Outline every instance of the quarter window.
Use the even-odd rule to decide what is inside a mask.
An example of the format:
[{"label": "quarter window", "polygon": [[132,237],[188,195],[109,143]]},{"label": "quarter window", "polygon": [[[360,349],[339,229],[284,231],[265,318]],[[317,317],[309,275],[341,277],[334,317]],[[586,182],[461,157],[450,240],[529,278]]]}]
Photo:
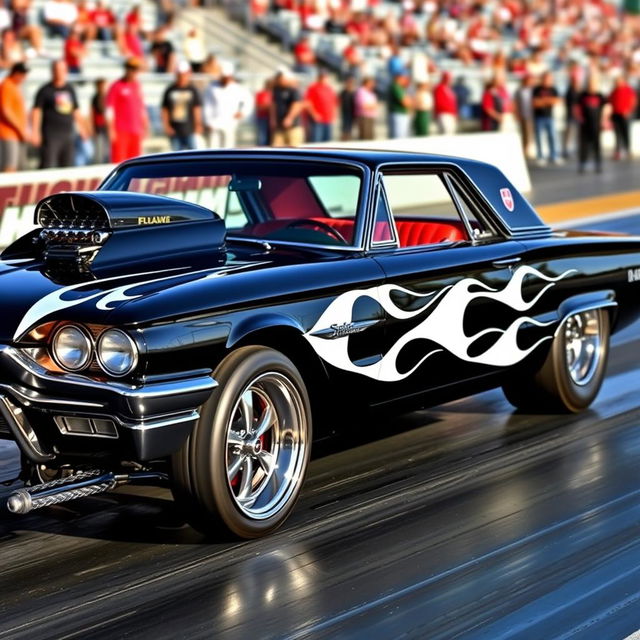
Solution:
[{"label": "quarter window", "polygon": [[432,171],[428,173],[400,173],[388,172],[383,174],[383,182],[388,204],[397,232],[398,243],[400,247],[407,247],[442,244],[448,245],[485,239],[494,236],[493,232],[475,206],[469,195],[462,187],[459,181],[448,173]]}]

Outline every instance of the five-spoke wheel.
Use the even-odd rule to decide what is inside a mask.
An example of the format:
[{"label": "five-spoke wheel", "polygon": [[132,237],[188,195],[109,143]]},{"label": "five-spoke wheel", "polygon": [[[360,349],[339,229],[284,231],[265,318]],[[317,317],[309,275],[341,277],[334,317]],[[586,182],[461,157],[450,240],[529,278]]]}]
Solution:
[{"label": "five-spoke wheel", "polygon": [[251,346],[238,349],[225,358],[213,375],[220,385],[208,403],[202,408],[200,420],[186,444],[172,459],[173,493],[194,526],[209,533],[229,532],[238,537],[251,538],[267,534],[282,524],[291,510],[300,491],[308,463],[311,440],[311,415],[308,396],[302,378],[293,363],[281,353],[264,347]]}]

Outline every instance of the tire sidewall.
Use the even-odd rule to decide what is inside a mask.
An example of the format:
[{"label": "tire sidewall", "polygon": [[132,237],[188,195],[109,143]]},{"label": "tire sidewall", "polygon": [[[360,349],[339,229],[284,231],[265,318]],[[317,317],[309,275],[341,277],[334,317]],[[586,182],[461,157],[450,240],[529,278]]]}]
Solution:
[{"label": "tire sidewall", "polygon": [[566,408],[576,413],[588,407],[594,400],[598,393],[604,378],[607,364],[609,348],[610,324],[609,315],[606,310],[598,309],[601,344],[599,358],[593,376],[587,384],[582,385],[576,384],[570,376],[566,353],[566,339],[564,330],[560,331],[554,341],[553,350],[553,371],[559,399]]},{"label": "tire sidewall", "polygon": [[[281,353],[266,347],[241,347],[225,359],[213,374],[219,385],[213,396],[204,406],[193,436],[190,454],[190,483],[197,500],[207,514],[217,514],[217,519],[235,535],[246,538],[257,537],[267,534],[282,524],[294,506],[303,483],[309,458],[312,433],[310,405],[304,382],[294,364]],[[274,515],[263,520],[249,518],[240,511],[231,493],[227,478],[226,465],[227,433],[229,421],[241,394],[251,380],[266,372],[275,372],[285,376],[296,388],[302,400],[300,408],[305,425],[303,458],[299,480],[283,507]]]}]

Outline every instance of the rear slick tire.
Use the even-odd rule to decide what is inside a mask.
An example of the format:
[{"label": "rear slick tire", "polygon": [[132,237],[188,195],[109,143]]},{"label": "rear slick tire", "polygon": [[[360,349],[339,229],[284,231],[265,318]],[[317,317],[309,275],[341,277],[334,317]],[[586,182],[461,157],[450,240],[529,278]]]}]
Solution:
[{"label": "rear slick tire", "polygon": [[173,493],[177,503],[193,526],[208,535],[249,539],[267,535],[279,527],[286,519],[295,505],[307,470],[312,438],[312,423],[309,398],[302,378],[293,363],[280,352],[261,346],[240,347],[224,359],[213,375],[219,385],[208,402],[202,407],[199,421],[183,447],[171,460]]},{"label": "rear slick tire", "polygon": [[566,318],[553,340],[549,353],[543,365],[535,374],[514,376],[503,384],[503,390],[508,401],[519,409],[536,413],[548,412],[577,413],[587,408],[596,398],[604,378],[609,351],[610,321],[608,312],[603,309],[595,309],[574,314]]}]

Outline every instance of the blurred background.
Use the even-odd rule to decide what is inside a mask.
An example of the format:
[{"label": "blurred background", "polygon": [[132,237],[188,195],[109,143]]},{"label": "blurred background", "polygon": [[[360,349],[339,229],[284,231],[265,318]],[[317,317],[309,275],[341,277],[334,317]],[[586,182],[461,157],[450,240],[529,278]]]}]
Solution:
[{"label": "blurred background", "polygon": [[7,0],[0,9],[0,66],[6,74],[0,85],[0,160],[3,171],[111,162],[142,153],[184,148],[275,145],[413,137],[480,131],[517,131],[528,159],[542,166],[572,162],[577,170],[600,170],[604,161],[624,161],[633,155],[640,65],[640,0],[390,0],[319,0],[177,1]]}]

